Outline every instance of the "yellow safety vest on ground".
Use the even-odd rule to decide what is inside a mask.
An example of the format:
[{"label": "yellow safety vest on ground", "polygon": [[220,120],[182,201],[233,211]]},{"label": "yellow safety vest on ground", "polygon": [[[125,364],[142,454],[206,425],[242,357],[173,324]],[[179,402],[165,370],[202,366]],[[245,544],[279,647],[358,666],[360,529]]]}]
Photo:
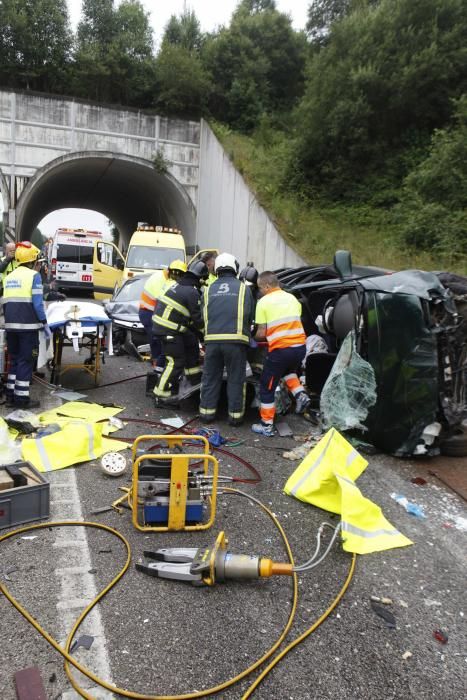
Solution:
[{"label": "yellow safety vest on ground", "polygon": [[92,423],[78,420],[68,419],[69,422],[62,426],[59,431],[41,438],[24,438],[21,444],[22,458],[30,462],[41,472],[53,471],[98,458],[108,451],[120,451],[128,448],[128,444],[117,440],[110,440],[103,437],[104,423]]},{"label": "yellow safety vest on ground", "polygon": [[341,515],[341,522],[343,545],[344,550],[363,554],[408,545],[413,543],[392,526],[386,519],[377,505],[363,496],[361,492],[354,482],[369,464],[339,432],[332,427],[311,451],[290,477],[285,485],[284,492],[302,501]]},{"label": "yellow safety vest on ground", "polygon": [[255,323],[259,325],[266,324],[266,336],[269,351],[302,345],[306,343],[306,337],[301,320],[301,303],[291,294],[279,288],[270,291],[257,302],[256,309]]}]

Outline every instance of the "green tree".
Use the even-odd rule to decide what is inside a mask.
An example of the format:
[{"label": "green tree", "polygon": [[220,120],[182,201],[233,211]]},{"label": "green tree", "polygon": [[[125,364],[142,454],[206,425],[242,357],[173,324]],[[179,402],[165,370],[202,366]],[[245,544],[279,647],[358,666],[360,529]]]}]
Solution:
[{"label": "green tree", "polygon": [[404,238],[408,244],[423,250],[436,250],[449,253],[455,256],[467,255],[467,95],[463,95],[456,103],[456,110],[453,123],[446,128],[435,131],[428,156],[405,179],[402,201],[398,213],[401,221]]},{"label": "green tree", "polygon": [[210,79],[196,53],[185,48],[168,42],[164,42],[156,60],[156,95],[154,101],[154,105],[159,112],[190,118],[197,118],[206,112],[206,104],[211,88]]},{"label": "green tree", "polygon": [[170,18],[165,28],[163,38],[163,43],[168,43],[176,46],[180,46],[189,51],[200,51],[203,41],[203,35],[202,35],[199,21],[193,11],[187,10],[179,16],[173,15]]},{"label": "green tree", "polygon": [[155,60],[153,56],[153,36],[149,21],[149,16],[139,0],[122,0],[115,14],[114,24],[115,30],[114,36],[109,48],[108,60],[111,70],[112,99],[120,103],[145,107],[151,104],[155,81]]},{"label": "green tree", "polygon": [[144,107],[150,105],[154,84],[153,38],[148,16],[139,0],[123,0],[115,10],[113,0],[84,0],[82,11],[82,19],[78,27],[76,56],[74,72],[74,91],[81,96],[101,101],[120,103]]},{"label": "green tree", "polygon": [[114,4],[114,0],[83,0],[81,16],[77,32],[77,41],[73,74],[73,85],[74,93],[83,97],[103,101],[112,101],[112,87],[110,83],[111,69],[109,58],[110,48],[115,35],[116,28]]},{"label": "green tree", "polygon": [[3,85],[37,90],[59,92],[66,87],[67,71],[73,40],[69,24],[67,5],[66,0],[1,0],[0,5],[0,80]]},{"label": "green tree", "polygon": [[257,124],[263,112],[281,112],[289,110],[295,103],[303,90],[306,44],[304,35],[293,30],[288,15],[278,12],[272,0],[244,0],[238,7],[229,26],[206,40],[202,53],[203,62],[212,77],[214,87],[210,101],[210,109],[215,117],[243,130],[249,130]]},{"label": "green tree", "polygon": [[306,91],[297,113],[297,138],[290,178],[299,172],[299,180],[314,191],[319,191],[334,199],[368,196],[368,188],[376,189],[378,177],[381,187],[398,186],[429,139],[433,129],[444,126],[452,112],[452,100],[467,89],[467,53],[465,49],[465,37],[467,30],[467,5],[463,0],[382,0],[377,6],[359,8],[332,26],[327,46],[313,56],[309,67]]}]

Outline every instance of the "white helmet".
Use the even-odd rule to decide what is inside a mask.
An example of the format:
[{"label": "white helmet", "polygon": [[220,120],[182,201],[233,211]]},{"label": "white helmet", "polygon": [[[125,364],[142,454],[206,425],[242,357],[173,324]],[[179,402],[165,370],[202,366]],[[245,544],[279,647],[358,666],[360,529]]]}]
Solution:
[{"label": "white helmet", "polygon": [[232,254],[226,253],[222,253],[216,257],[214,270],[217,274],[221,269],[230,269],[236,273],[234,274],[238,274],[239,268],[239,264],[236,258]]}]

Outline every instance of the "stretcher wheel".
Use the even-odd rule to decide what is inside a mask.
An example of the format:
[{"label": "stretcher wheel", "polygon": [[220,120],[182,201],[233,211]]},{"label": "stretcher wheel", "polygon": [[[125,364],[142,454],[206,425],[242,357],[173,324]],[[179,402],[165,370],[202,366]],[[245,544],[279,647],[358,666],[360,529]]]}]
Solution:
[{"label": "stretcher wheel", "polygon": [[101,469],[104,474],[111,477],[119,477],[126,471],[127,465],[127,461],[125,456],[118,452],[108,452],[103,455],[101,459]]}]

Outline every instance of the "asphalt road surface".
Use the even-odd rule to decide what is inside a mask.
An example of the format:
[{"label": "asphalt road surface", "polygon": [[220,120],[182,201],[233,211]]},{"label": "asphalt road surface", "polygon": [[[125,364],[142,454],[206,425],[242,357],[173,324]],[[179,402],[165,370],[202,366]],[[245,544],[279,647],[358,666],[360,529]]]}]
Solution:
[{"label": "asphalt road surface", "polygon": [[[252,695],[259,700],[354,699],[388,700],[404,698],[458,700],[466,697],[467,678],[466,509],[465,502],[425,470],[426,484],[418,487],[410,481],[418,474],[416,460],[398,460],[378,453],[369,457],[369,466],[357,482],[363,493],[380,505],[389,521],[415,542],[413,546],[357,557],[355,573],[341,604],[317,630],[279,663]],[[285,626],[291,606],[291,579],[283,577],[204,588],[147,577],[133,568],[145,550],[168,546],[197,546],[214,539],[219,530],[226,530],[232,550],[285,559],[283,544],[271,520],[257,507],[239,496],[220,496],[215,526],[207,533],[148,534],[135,531],[128,512],[91,515],[92,511],[108,505],[121,494],[118,487],[129,483],[128,474],[116,480],[103,475],[97,461],[49,474],[51,486],[51,520],[91,520],[117,528],[130,542],[133,560],[128,572],[85,622],[80,632],[95,637],[91,649],[77,649],[75,658],[116,686],[149,695],[177,695],[208,689],[240,673],[269,648]],[[0,545],[0,576],[9,589],[48,632],[63,645],[75,617],[125,563],[123,544],[106,532],[78,527],[61,527],[36,531],[34,540],[18,536]],[[249,431],[256,412],[251,411],[244,427],[231,429],[222,415],[217,424],[222,434],[243,444],[230,450],[250,461],[263,477],[260,484],[238,486],[263,502],[278,516],[289,538],[297,563],[306,560],[314,549],[316,531],[322,521],[337,522],[330,515],[282,494],[283,485],[298,463],[283,459],[282,452],[297,445],[291,438],[261,438]],[[14,672],[30,666],[39,666],[49,700],[78,698],[64,674],[62,659],[4,598],[0,595],[0,698],[15,699]],[[155,410],[145,394],[145,365],[127,356],[107,358],[100,383],[133,378],[121,384],[94,389],[82,371],[68,372],[63,384],[84,389],[89,401],[118,403],[126,407],[119,416],[152,420],[177,415],[187,420],[197,414],[197,400],[186,400],[179,411]],[[304,631],[327,609],[345,581],[352,558],[337,543],[325,562],[299,578],[299,604],[289,641]],[[391,629],[371,608],[370,596],[390,597],[397,627]],[[389,496],[395,491],[424,506],[426,518],[411,516]],[[216,696],[227,699],[241,698],[255,677],[255,673]],[[224,456],[220,462],[220,472],[242,478],[251,476],[240,464]],[[61,404],[45,387],[34,385],[33,394],[42,399],[44,408]],[[311,426],[300,417],[287,416],[288,423],[297,435],[309,432]],[[132,422],[120,432],[129,438],[156,430]],[[83,680],[91,698],[120,697]],[[432,634],[439,629],[449,638],[443,645]]]}]

